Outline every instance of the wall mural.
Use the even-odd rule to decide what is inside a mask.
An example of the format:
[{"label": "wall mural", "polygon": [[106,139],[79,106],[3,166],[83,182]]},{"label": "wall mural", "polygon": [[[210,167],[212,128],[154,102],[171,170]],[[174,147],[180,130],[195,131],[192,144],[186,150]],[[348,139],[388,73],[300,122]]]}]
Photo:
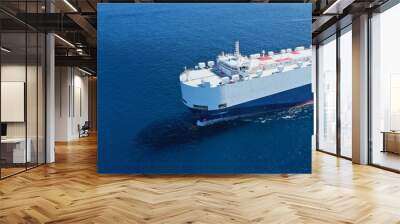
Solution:
[{"label": "wall mural", "polygon": [[311,173],[311,137],[313,130],[313,97],[311,85],[311,4],[187,4],[99,4],[98,11],[98,172],[104,173],[175,174],[293,173]]}]

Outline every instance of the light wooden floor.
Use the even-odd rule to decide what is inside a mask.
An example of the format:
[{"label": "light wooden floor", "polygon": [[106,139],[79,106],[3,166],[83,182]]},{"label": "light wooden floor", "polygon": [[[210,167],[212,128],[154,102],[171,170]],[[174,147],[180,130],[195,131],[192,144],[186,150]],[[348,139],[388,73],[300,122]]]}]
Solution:
[{"label": "light wooden floor", "polygon": [[4,180],[0,181],[0,223],[168,223],[375,223],[400,223],[400,175],[372,167],[353,165],[348,161],[321,153],[313,152],[313,175],[245,175],[223,176],[146,176],[124,175],[96,175],[96,139],[87,137],[85,140],[57,145],[57,163],[43,166]]},{"label": "light wooden floor", "polygon": [[20,172],[25,171],[25,167],[23,168],[1,168],[1,172],[2,178],[5,177],[15,174]]},{"label": "light wooden floor", "polygon": [[396,170],[400,170],[400,155],[398,154],[387,152],[382,152],[378,150],[375,150],[373,156],[373,161],[374,163],[382,166],[391,168]]}]

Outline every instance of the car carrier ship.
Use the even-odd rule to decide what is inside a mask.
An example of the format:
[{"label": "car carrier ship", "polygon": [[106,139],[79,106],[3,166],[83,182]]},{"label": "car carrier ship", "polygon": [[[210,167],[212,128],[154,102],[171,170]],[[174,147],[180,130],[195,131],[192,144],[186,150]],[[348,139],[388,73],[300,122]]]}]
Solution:
[{"label": "car carrier ship", "polygon": [[222,52],[215,61],[201,62],[193,69],[185,69],[180,75],[180,83],[183,103],[193,111],[197,116],[197,126],[203,126],[213,124],[220,121],[229,120],[271,110],[296,106],[312,101],[311,78],[312,50],[301,46],[293,49],[283,49],[278,52],[271,51],[258,53],[246,56],[240,54],[239,43],[238,40],[235,44],[235,49],[234,54],[226,54]]}]

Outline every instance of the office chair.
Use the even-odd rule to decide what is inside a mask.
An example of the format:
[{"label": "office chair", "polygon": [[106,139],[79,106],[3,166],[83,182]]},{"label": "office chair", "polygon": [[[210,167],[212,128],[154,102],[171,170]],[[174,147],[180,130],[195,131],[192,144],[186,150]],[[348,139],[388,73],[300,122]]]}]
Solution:
[{"label": "office chair", "polygon": [[79,133],[79,138],[83,137],[87,137],[89,134],[90,124],[89,126],[89,121],[85,121],[85,122],[80,128],[80,125],[78,125]]}]

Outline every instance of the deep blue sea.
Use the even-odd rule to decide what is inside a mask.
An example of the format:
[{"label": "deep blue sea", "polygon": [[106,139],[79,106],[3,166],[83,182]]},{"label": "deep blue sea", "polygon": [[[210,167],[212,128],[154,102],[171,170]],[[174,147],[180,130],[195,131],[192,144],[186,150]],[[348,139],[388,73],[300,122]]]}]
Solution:
[{"label": "deep blue sea", "polygon": [[194,67],[197,63],[212,60],[221,52],[233,52],[235,40],[240,40],[241,54],[251,54],[260,52],[311,44],[311,4],[99,4],[98,14],[98,170],[102,173],[141,173],[150,174],[183,173],[306,173],[311,172],[311,137],[313,125],[313,106],[307,106],[266,113],[252,117],[235,120],[206,127],[197,127],[191,113],[182,103],[178,76],[185,66]]}]

